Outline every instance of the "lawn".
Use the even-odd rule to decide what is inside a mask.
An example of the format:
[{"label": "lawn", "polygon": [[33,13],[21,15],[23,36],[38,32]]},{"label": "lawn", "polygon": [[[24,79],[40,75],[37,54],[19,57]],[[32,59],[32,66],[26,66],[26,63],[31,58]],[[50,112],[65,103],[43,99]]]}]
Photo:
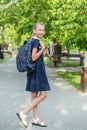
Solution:
[{"label": "lawn", "polygon": [[[73,67],[71,66],[76,67],[80,66],[80,61],[78,60],[70,60],[66,58],[62,58],[61,61],[62,62],[58,64],[58,67]],[[45,64],[50,67],[54,67],[53,61],[49,58],[48,57],[44,57]]]},{"label": "lawn", "polygon": [[7,60],[11,57],[9,54],[4,54],[4,59],[0,59],[0,64]]},{"label": "lawn", "polygon": [[0,59],[0,64],[4,62],[2,61],[4,60]]},{"label": "lawn", "polygon": [[71,84],[78,90],[80,90],[80,81],[81,77],[80,72],[76,72],[62,71],[57,71],[57,74],[63,78]]},{"label": "lawn", "polygon": [[[78,90],[80,90],[80,81],[81,77],[80,72],[76,72],[62,71],[58,71],[57,74],[63,78],[71,84]],[[76,67],[80,66],[80,61],[78,60],[71,60],[64,58],[62,58],[61,63],[58,64],[58,67]],[[54,67],[53,61],[52,61],[47,57],[45,57],[44,60],[46,65],[50,67]]]}]

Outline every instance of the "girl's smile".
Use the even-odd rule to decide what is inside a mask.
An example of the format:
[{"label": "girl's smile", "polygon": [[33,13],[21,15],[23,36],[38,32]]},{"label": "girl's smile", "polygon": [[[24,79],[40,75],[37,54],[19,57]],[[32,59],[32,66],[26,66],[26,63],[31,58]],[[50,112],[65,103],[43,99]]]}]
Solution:
[{"label": "girl's smile", "polygon": [[44,34],[44,26],[43,25],[39,25],[32,31],[34,32],[34,36],[39,37],[37,38],[41,38]]}]

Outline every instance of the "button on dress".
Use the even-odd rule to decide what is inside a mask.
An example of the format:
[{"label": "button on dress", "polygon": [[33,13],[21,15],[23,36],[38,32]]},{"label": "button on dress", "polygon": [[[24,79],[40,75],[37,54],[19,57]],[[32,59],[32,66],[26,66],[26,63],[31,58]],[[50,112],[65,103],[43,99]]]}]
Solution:
[{"label": "button on dress", "polygon": [[[47,91],[51,89],[50,88],[46,73],[44,61],[43,56],[43,54],[41,54],[41,55],[35,62],[35,70],[33,72],[29,73],[27,73],[27,78],[26,91],[35,92],[43,91]],[[37,51],[39,51],[41,47],[40,44],[40,40],[35,38],[33,38],[32,41],[32,49],[35,48],[37,48]]]}]

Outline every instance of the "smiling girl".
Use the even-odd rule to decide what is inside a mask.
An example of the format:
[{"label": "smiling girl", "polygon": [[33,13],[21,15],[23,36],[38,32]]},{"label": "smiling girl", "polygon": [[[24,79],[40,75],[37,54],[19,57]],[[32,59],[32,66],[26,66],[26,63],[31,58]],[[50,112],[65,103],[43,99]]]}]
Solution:
[{"label": "smiling girl", "polygon": [[45,66],[43,58],[43,54],[45,50],[44,44],[40,41],[40,38],[42,38],[44,34],[44,31],[45,27],[43,23],[38,22],[38,23],[35,24],[33,28],[33,36],[31,41],[32,43],[32,61],[35,62],[35,70],[31,73],[27,73],[27,78],[26,91],[30,91],[31,93],[32,100],[30,104],[23,110],[22,111],[17,113],[17,115],[20,120],[25,127],[28,127],[27,118],[28,113],[29,113],[32,109],[33,113],[32,125],[37,125],[42,127],[46,127],[47,125],[40,120],[38,114],[38,107],[39,103],[43,101],[47,96],[47,91],[51,89],[50,88],[47,77],[45,69]]}]

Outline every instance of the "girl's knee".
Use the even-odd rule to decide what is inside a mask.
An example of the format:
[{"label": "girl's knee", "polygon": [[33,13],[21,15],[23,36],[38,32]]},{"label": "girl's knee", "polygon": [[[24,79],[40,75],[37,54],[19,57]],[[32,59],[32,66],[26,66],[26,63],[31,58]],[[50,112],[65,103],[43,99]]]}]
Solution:
[{"label": "girl's knee", "polygon": [[40,95],[43,99],[47,98],[47,92],[41,92]]},{"label": "girl's knee", "polygon": [[44,96],[46,99],[47,97],[47,91]]},{"label": "girl's knee", "polygon": [[32,97],[33,98],[39,97],[38,96],[38,92],[33,92],[31,93]]}]

